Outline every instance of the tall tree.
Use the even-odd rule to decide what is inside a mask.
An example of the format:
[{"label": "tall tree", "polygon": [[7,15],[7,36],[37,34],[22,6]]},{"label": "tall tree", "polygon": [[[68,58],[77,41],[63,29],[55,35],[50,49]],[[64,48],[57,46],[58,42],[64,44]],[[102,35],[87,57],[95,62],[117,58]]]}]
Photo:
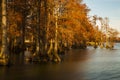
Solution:
[{"label": "tall tree", "polygon": [[6,8],[7,4],[6,6],[6,0],[2,0],[2,46],[0,56],[0,58],[4,59],[3,60],[3,64],[5,64],[5,66],[8,62],[8,54],[9,56],[8,51],[8,44],[7,37],[8,39],[7,32],[7,13]]}]

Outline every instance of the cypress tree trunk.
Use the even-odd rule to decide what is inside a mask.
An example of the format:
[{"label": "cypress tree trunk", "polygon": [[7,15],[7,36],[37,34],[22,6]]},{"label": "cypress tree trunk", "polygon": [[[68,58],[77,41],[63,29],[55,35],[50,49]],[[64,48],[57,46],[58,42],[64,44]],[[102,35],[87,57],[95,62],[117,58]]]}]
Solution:
[{"label": "cypress tree trunk", "polygon": [[41,51],[40,46],[41,48],[40,41],[40,12],[41,4],[41,0],[38,0],[37,5],[37,17],[36,15],[37,23],[37,28],[36,29],[37,33],[36,37],[37,35],[36,42],[36,54],[40,54],[40,49]]},{"label": "cypress tree trunk", "polygon": [[47,19],[48,15],[47,17],[48,11],[47,13],[47,8],[48,4],[47,6],[47,0],[44,0],[44,11],[45,9],[44,16],[44,22],[43,26],[44,24],[43,33],[43,42],[42,40],[43,44],[43,53],[45,56],[46,52],[46,45],[47,41],[46,40],[46,36],[47,24]]},{"label": "cypress tree trunk", "polygon": [[54,53],[56,59],[58,59],[56,60],[60,62],[61,60],[58,54],[58,25],[57,20],[58,22],[58,17],[59,16],[55,15],[56,20],[55,21],[55,42]]},{"label": "cypress tree trunk", "polygon": [[58,8],[59,10],[58,2],[56,2],[55,5],[55,42],[54,51],[54,55],[57,60],[54,60],[60,62],[61,60],[58,54],[58,18],[59,12]]},{"label": "cypress tree trunk", "polygon": [[7,24],[6,20],[7,22],[6,15],[6,0],[2,0],[2,46],[0,55],[0,59],[1,57],[0,62],[2,62],[5,66],[8,62],[8,47],[7,36],[8,38],[7,33]]}]

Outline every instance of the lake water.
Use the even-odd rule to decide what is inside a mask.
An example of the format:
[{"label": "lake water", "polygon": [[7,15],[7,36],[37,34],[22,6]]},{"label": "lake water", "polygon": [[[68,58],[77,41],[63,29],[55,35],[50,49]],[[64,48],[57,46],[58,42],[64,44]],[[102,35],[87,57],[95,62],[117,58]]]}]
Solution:
[{"label": "lake water", "polygon": [[120,44],[118,43],[116,43],[115,47],[113,50],[105,49],[101,49],[99,48],[95,49],[92,47],[88,47],[88,48],[84,50],[76,49],[69,51],[68,54],[65,55],[63,60],[61,63],[57,64],[52,63],[44,64],[19,64],[13,65],[9,67],[0,67],[0,80],[120,80]]}]

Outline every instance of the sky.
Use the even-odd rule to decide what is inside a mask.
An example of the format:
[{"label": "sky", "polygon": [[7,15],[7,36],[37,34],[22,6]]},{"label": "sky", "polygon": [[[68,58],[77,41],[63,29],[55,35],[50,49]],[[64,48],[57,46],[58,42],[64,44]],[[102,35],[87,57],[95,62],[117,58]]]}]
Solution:
[{"label": "sky", "polygon": [[109,25],[110,27],[115,29],[120,32],[120,0],[83,0],[84,4],[85,2],[86,4],[91,11],[89,13],[90,16],[97,15],[98,17],[102,17],[103,18],[108,17],[109,19]]}]

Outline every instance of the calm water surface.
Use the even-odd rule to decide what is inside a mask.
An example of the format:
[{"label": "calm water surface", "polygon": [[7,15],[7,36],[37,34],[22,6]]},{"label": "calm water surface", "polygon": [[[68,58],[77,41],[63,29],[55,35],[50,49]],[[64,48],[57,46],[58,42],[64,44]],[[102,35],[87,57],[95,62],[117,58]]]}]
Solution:
[{"label": "calm water surface", "polygon": [[47,64],[26,64],[28,65],[19,64],[8,67],[0,67],[0,80],[120,80],[120,44],[117,43],[115,46],[116,47],[112,50],[104,49],[95,49],[91,47],[88,47],[88,48],[84,50],[80,50],[78,49],[69,51],[68,54],[65,55],[64,58],[63,62],[58,64],[49,63]]}]

